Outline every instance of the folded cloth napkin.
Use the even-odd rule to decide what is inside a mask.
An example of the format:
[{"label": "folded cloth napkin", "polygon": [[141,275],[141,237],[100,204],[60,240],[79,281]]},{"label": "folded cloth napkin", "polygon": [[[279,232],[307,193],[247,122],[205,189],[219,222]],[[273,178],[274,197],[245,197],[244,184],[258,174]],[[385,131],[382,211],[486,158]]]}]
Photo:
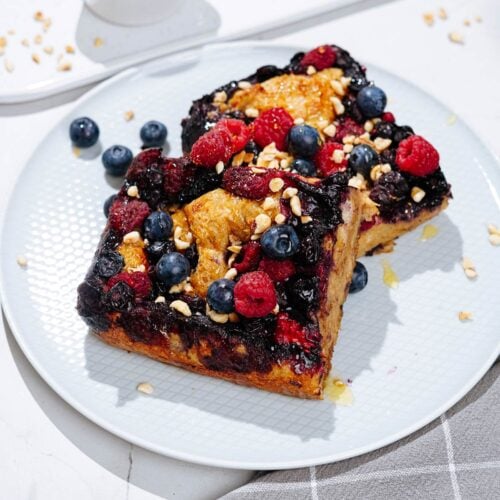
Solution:
[{"label": "folded cloth napkin", "polygon": [[224,496],[223,500],[236,500],[355,499],[371,500],[406,499],[500,499],[500,378],[500,362],[497,362],[474,389],[458,403],[439,418],[412,435],[389,446],[362,456],[328,465],[258,474],[254,480]]}]

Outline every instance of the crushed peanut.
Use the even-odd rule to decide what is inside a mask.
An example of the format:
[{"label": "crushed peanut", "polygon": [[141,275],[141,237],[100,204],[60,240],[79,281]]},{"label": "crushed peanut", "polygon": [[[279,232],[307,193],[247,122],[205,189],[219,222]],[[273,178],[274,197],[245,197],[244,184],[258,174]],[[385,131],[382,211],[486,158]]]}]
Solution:
[{"label": "crushed peanut", "polygon": [[338,149],[334,151],[331,158],[336,164],[340,164],[344,161],[345,157],[345,154],[343,150],[338,150]]},{"label": "crushed peanut", "polygon": [[44,52],[49,55],[52,55],[54,50],[52,46],[45,46],[43,49]]},{"label": "crushed peanut", "polygon": [[132,120],[133,118],[134,120],[135,115],[134,111],[130,110],[124,112],[124,118],[127,122]]},{"label": "crushed peanut", "polygon": [[500,234],[490,234],[489,237],[489,242],[494,246],[500,246]]},{"label": "crushed peanut", "polygon": [[367,186],[366,181],[362,175],[358,173],[356,176],[351,177],[348,182],[348,186],[355,188],[359,190],[366,189]]},{"label": "crushed peanut", "polygon": [[248,89],[253,85],[250,82],[246,81],[241,81],[237,83],[239,84],[238,85],[239,89],[246,90],[244,89]]},{"label": "crushed peanut", "polygon": [[261,234],[271,226],[271,218],[266,214],[263,213],[256,216],[255,221],[255,228],[254,233],[257,234]]},{"label": "crushed peanut", "polygon": [[141,234],[137,231],[133,231],[124,235],[123,240],[124,243],[137,243],[142,240],[141,239]]},{"label": "crushed peanut", "polygon": [[465,321],[472,320],[472,313],[468,311],[459,311],[458,316],[459,320],[461,321]]},{"label": "crushed peanut", "polygon": [[282,214],[280,213],[276,215],[274,219],[275,223],[281,225],[279,224],[283,224],[286,220],[286,217]]},{"label": "crushed peanut", "polygon": [[59,71],[64,72],[69,71],[72,69],[72,65],[70,62],[66,61],[62,61],[57,67],[57,71]]},{"label": "crushed peanut", "polygon": [[177,311],[187,317],[191,317],[192,313],[188,304],[185,302],[181,300],[175,300],[170,303],[170,308]]},{"label": "crushed peanut", "polygon": [[39,55],[35,53],[33,53],[31,57],[33,62],[36,62],[34,63],[39,64],[41,60]]},{"label": "crushed peanut", "polygon": [[236,277],[238,273],[236,269],[235,268],[231,268],[225,273],[224,278],[227,279],[232,280]]},{"label": "crushed peanut", "polygon": [[418,187],[414,186],[411,190],[411,198],[417,203],[421,202],[425,196],[426,195],[425,191]]},{"label": "crushed peanut", "polygon": [[310,223],[313,220],[311,216],[307,215],[303,216],[301,216],[301,223],[304,224]]},{"label": "crushed peanut", "polygon": [[352,152],[353,148],[354,148],[353,144],[344,144],[343,149],[344,153],[348,154],[348,153]]},{"label": "crushed peanut", "polygon": [[462,262],[462,267],[466,276],[470,279],[475,279],[478,275],[475,266],[471,259],[467,257],[463,257]]},{"label": "crushed peanut", "polygon": [[299,117],[294,120],[294,125],[301,125],[305,123],[305,120],[303,118]]},{"label": "crushed peanut", "polygon": [[35,44],[39,45],[43,42],[43,38],[42,35],[38,34],[34,37],[34,40],[33,40]]},{"label": "crushed peanut", "polygon": [[26,268],[28,263],[28,262],[25,256],[19,255],[16,260],[18,265],[23,268]]},{"label": "crushed peanut", "polygon": [[331,86],[337,95],[342,96],[346,95],[345,94],[344,86],[342,84],[339,80],[331,80],[330,82]]},{"label": "crushed peanut", "polygon": [[221,174],[223,171],[225,166],[223,161],[218,161],[215,167],[216,171],[217,174]]},{"label": "crushed peanut", "polygon": [[180,226],[177,226],[174,231],[174,242],[177,249],[181,250],[189,248],[190,245],[192,241],[192,233],[189,232],[185,234],[186,241],[182,240],[181,241],[182,229]]},{"label": "crushed peanut", "polygon": [[235,254],[239,254],[242,248],[242,246],[240,245],[232,245],[228,247],[227,246],[228,251],[229,251]]},{"label": "crushed peanut", "polygon": [[274,315],[278,314],[280,309],[279,308],[279,304],[276,304],[276,305],[271,312],[273,313],[271,314],[276,314]]},{"label": "crushed peanut", "polygon": [[94,47],[98,48],[102,46],[104,44],[104,40],[103,39],[99,37],[95,37],[93,41],[93,43]]},{"label": "crushed peanut", "polygon": [[140,197],[138,187],[135,185],[131,185],[127,190],[127,195],[131,197],[138,198]]},{"label": "crushed peanut", "polygon": [[277,203],[275,199],[271,197],[266,197],[263,203],[262,204],[262,208],[265,210],[270,210],[276,207]]},{"label": "crushed peanut", "polygon": [[315,67],[311,65],[309,67],[308,65],[306,72],[308,76],[315,74],[317,71]]},{"label": "crushed peanut", "polygon": [[282,197],[285,199],[288,199],[293,197],[293,196],[297,195],[298,191],[298,189],[297,188],[289,187],[283,191]]},{"label": "crushed peanut", "polygon": [[462,36],[459,32],[453,31],[455,32],[450,32],[448,35],[449,40],[454,43],[459,44],[464,44],[465,41],[463,35]]},{"label": "crushed peanut", "polygon": [[345,112],[345,108],[341,101],[338,97],[335,96],[331,98],[331,101],[335,110],[336,114],[339,115],[343,114]]},{"label": "crushed peanut", "polygon": [[342,140],[343,144],[350,144],[352,145],[354,143],[355,137],[354,135],[346,135]]},{"label": "crushed peanut", "polygon": [[381,152],[388,148],[391,144],[393,140],[386,138],[376,137],[373,142],[378,152]]},{"label": "crushed peanut", "polygon": [[427,12],[423,14],[423,19],[425,23],[429,26],[432,26],[434,23],[434,14],[430,12]]},{"label": "crushed peanut", "polygon": [[332,123],[323,129],[323,133],[329,137],[334,137],[336,134],[336,126]]},{"label": "crushed peanut", "polygon": [[244,112],[247,117],[252,118],[257,118],[259,115],[259,110],[255,108],[249,107],[247,108],[246,108]]},{"label": "crushed peanut", "polygon": [[440,8],[438,11],[438,17],[442,20],[446,20],[448,17],[446,10],[444,8]]},{"label": "crushed peanut", "polygon": [[278,192],[282,189],[284,185],[284,181],[280,178],[274,178],[270,180],[269,185],[269,189],[273,192]]},{"label": "crushed peanut", "polygon": [[43,21],[45,17],[42,11],[36,11],[34,14],[34,20],[38,22],[39,22]]},{"label": "crushed peanut", "polygon": [[158,303],[165,303],[166,301],[165,297],[160,295],[155,299],[155,301],[153,302]]},{"label": "crushed peanut", "polygon": [[301,204],[299,197],[295,195],[291,197],[290,202],[290,206],[293,214],[299,217],[302,215],[302,211]]},{"label": "crushed peanut", "polygon": [[136,390],[139,392],[150,395],[154,392],[154,388],[153,387],[150,383],[146,382],[142,382],[137,385]]},{"label": "crushed peanut", "polygon": [[364,130],[369,133],[373,131],[374,127],[374,125],[373,121],[369,120],[367,120],[364,124]]},{"label": "crushed peanut", "polygon": [[470,27],[471,25],[471,23],[469,19],[464,19],[463,24],[465,25],[463,26]]},{"label": "crushed peanut", "polygon": [[227,101],[227,94],[225,91],[215,92],[213,102],[216,103],[223,103]]},{"label": "crushed peanut", "polygon": [[66,53],[70,54],[74,54],[75,52],[75,48],[71,45],[69,44],[65,46],[65,49]]},{"label": "crushed peanut", "polygon": [[217,323],[224,324],[228,322],[229,320],[229,314],[221,313],[219,313],[213,310],[207,305],[206,312],[207,316],[215,322]]}]

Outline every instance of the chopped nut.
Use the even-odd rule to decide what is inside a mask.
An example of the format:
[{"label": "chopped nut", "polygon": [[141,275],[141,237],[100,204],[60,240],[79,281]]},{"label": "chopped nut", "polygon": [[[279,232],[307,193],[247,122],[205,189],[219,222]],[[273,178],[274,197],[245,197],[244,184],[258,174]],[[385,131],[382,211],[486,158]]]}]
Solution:
[{"label": "chopped nut", "polygon": [[353,148],[354,148],[353,144],[344,144],[343,149],[344,153],[347,153],[345,154],[352,152]]},{"label": "chopped nut", "polygon": [[42,43],[43,42],[43,38],[42,35],[38,34],[34,37],[34,43],[38,45]]},{"label": "chopped nut", "polygon": [[250,239],[253,241],[259,240],[261,236],[261,234],[254,234],[252,235],[251,235]]},{"label": "chopped nut", "polygon": [[285,199],[288,199],[293,197],[293,196],[297,195],[298,191],[298,189],[297,188],[289,187],[283,191],[282,197]]},{"label": "chopped nut", "polygon": [[282,224],[286,221],[286,217],[282,214],[280,213],[275,216],[274,220],[276,224]]},{"label": "chopped nut", "polygon": [[57,71],[59,71],[64,72],[69,71],[72,69],[72,65],[71,63],[66,61],[62,61],[57,67]]},{"label": "chopped nut", "polygon": [[348,186],[361,190],[366,188],[366,181],[362,175],[358,173],[356,176],[351,177],[348,182]]},{"label": "chopped nut", "polygon": [[26,257],[19,255],[16,260],[18,265],[23,268],[27,267],[28,262],[27,261]]},{"label": "chopped nut", "polygon": [[232,253],[229,258],[228,261],[228,267],[231,267],[235,261],[237,256],[237,254],[236,253]]},{"label": "chopped nut", "polygon": [[481,16],[477,16],[476,15],[475,20],[478,23],[482,23],[482,21],[483,21]]},{"label": "chopped nut", "polygon": [[265,210],[270,210],[276,207],[277,203],[275,199],[271,197],[266,197],[263,203],[262,204],[262,208]]},{"label": "chopped nut", "polygon": [[465,25],[463,26],[470,27],[471,23],[469,19],[464,19],[463,24]]},{"label": "chopped nut", "polygon": [[206,312],[207,316],[215,322],[217,323],[224,324],[228,322],[229,320],[229,314],[219,313],[211,309],[210,309],[207,304]]},{"label": "chopped nut", "polygon": [[438,17],[443,20],[446,20],[448,17],[446,10],[444,8],[440,8],[438,11]]},{"label": "chopped nut", "polygon": [[238,87],[243,90],[250,88],[253,85],[250,82],[246,81],[242,81],[238,82]]},{"label": "chopped nut", "polygon": [[312,75],[316,73],[317,71],[315,67],[311,65],[309,66],[308,66],[306,71],[307,75]]},{"label": "chopped nut", "polygon": [[335,96],[331,98],[331,101],[335,110],[336,114],[339,115],[343,114],[345,112],[345,108],[341,101],[338,97]]},{"label": "chopped nut", "polygon": [[191,317],[192,313],[188,304],[185,302],[181,300],[175,300],[170,303],[170,308],[175,310],[187,317]]},{"label": "chopped nut", "polygon": [[344,86],[342,84],[339,80],[331,80],[330,82],[331,86],[337,95],[342,96],[346,95],[345,94]]},{"label": "chopped nut", "polygon": [[104,44],[104,40],[101,38],[99,37],[95,37],[93,43],[94,47],[98,48],[102,46]]},{"label": "chopped nut", "polygon": [[242,246],[240,245],[232,245],[227,248],[230,252],[237,254],[241,252]]},{"label": "chopped nut", "polygon": [[44,20],[44,15],[42,11],[36,11],[34,14],[34,20],[38,22],[40,22]]},{"label": "chopped nut", "polygon": [[227,94],[225,91],[215,92],[213,102],[218,103],[223,103],[227,101]]},{"label": "chopped nut", "polygon": [[257,118],[259,115],[259,110],[255,108],[249,107],[247,108],[246,108],[244,112],[247,117],[253,118]]},{"label": "chopped nut", "polygon": [[224,278],[226,279],[233,280],[237,275],[238,274],[236,269],[235,268],[231,268],[225,273]]},{"label": "chopped nut", "polygon": [[170,294],[179,293],[183,292],[184,291],[187,284],[187,281],[185,280],[181,282],[170,287],[169,292]]},{"label": "chopped nut", "polygon": [[279,163],[277,159],[274,159],[269,162],[268,168],[273,169],[279,169]]},{"label": "chopped nut", "polygon": [[278,314],[280,309],[279,308],[279,304],[276,304],[276,305],[271,312],[273,313],[271,314],[276,314],[274,315]]},{"label": "chopped nut", "polygon": [[490,234],[489,237],[489,242],[494,246],[500,246],[500,234]]},{"label": "chopped nut", "polygon": [[344,88],[345,89],[350,86],[351,81],[351,77],[347,77],[343,76],[340,79],[340,81],[342,85]]},{"label": "chopped nut", "polygon": [[263,213],[258,215],[255,219],[255,228],[254,233],[257,234],[261,234],[271,226],[271,218],[266,214]]},{"label": "chopped nut", "polygon": [[343,144],[353,144],[355,139],[355,136],[353,135],[346,135],[342,140]]},{"label": "chopped nut", "polygon": [[462,265],[464,272],[469,279],[473,279],[477,277],[478,275],[474,264],[471,259],[467,257],[463,257],[462,261]]},{"label": "chopped nut", "polygon": [[70,54],[74,54],[75,52],[75,48],[71,45],[69,44],[65,46],[65,49],[66,53]]},{"label": "chopped nut", "polygon": [[241,151],[241,152],[237,154],[233,157],[232,164],[234,166],[239,166],[243,163],[246,153],[245,151]]},{"label": "chopped nut", "polygon": [[174,241],[176,248],[180,250],[187,249],[190,245],[192,241],[192,235],[189,231],[185,236],[187,241],[185,241],[181,240],[182,230],[181,226],[177,226],[174,231]]},{"label": "chopped nut", "polygon": [[34,63],[39,64],[41,59],[39,55],[35,53],[33,53],[31,57]]},{"label": "chopped nut", "polygon": [[[29,47],[30,44],[28,39],[26,38],[25,38],[21,40],[21,44],[26,47]],[[1,48],[1,44],[0,42],[0,46]]]},{"label": "chopped nut", "polygon": [[500,228],[497,227],[493,224],[488,224],[487,227],[488,233],[491,235],[500,235]]},{"label": "chopped nut", "polygon": [[123,240],[124,243],[136,243],[140,241],[141,241],[141,236],[139,232],[137,231],[133,231],[124,235]]},{"label": "chopped nut", "polygon": [[382,169],[382,165],[377,165],[373,166],[370,172],[370,177],[372,181],[375,181],[379,179],[383,174]]},{"label": "chopped nut", "polygon": [[49,55],[52,55],[54,50],[52,46],[45,46],[43,49],[44,52]]},{"label": "chopped nut", "polygon": [[146,394],[150,395],[154,392],[154,388],[153,387],[150,383],[146,382],[142,382],[138,384],[136,389],[140,392]]},{"label": "chopped nut", "polygon": [[269,189],[273,192],[278,192],[282,189],[284,185],[284,181],[280,178],[274,178],[270,180],[269,185]]},{"label": "chopped nut", "polygon": [[266,169],[265,168],[255,167],[251,167],[251,171],[256,174],[261,174],[266,173]]},{"label": "chopped nut", "polygon": [[303,118],[299,117],[294,120],[294,125],[301,125],[305,123],[305,120]]},{"label": "chopped nut", "polygon": [[134,120],[135,115],[134,111],[130,110],[129,110],[124,113],[124,118],[127,122],[132,120],[133,118]]},{"label": "chopped nut", "polygon": [[377,151],[380,152],[384,151],[386,149],[391,145],[392,141],[391,139],[386,138],[376,137],[373,142]]},{"label": "chopped nut", "polygon": [[373,121],[369,120],[367,120],[364,124],[364,130],[369,133],[373,131],[374,127],[374,125]]},{"label": "chopped nut", "polygon": [[165,297],[160,295],[155,299],[155,301],[153,302],[158,303],[165,303],[166,301]]},{"label": "chopped nut", "polygon": [[425,23],[429,26],[432,26],[434,23],[434,17],[433,13],[429,12],[427,12],[423,14],[423,19]]},{"label": "chopped nut", "polygon": [[11,73],[14,71],[15,67],[12,61],[11,60],[6,58],[5,60],[4,58],[4,66],[7,72]]},{"label": "chopped nut", "polygon": [[223,161],[218,161],[215,167],[216,172],[217,174],[221,174],[223,171],[225,166]]},{"label": "chopped nut", "polygon": [[52,23],[52,22],[51,18],[45,18],[42,23],[42,27],[44,32],[47,32]]},{"label": "chopped nut", "polygon": [[458,313],[458,317],[460,321],[465,321],[472,320],[472,313],[468,311],[461,311]]},{"label": "chopped nut", "polygon": [[449,40],[454,43],[459,44],[464,44],[464,39],[463,35],[455,31],[456,32],[450,32],[448,36]]},{"label": "chopped nut", "polygon": [[328,136],[330,137],[334,137],[336,134],[336,126],[332,123],[323,129],[323,133]]},{"label": "chopped nut", "polygon": [[72,148],[72,152],[74,156],[78,158],[81,154],[81,150],[78,148],[74,146]]},{"label": "chopped nut", "polygon": [[345,157],[345,154],[343,150],[341,150],[335,149],[333,153],[331,158],[336,164],[340,164],[344,161]]},{"label": "chopped nut", "polygon": [[131,197],[139,198],[139,191],[137,186],[135,185],[131,185],[127,190],[127,195]]},{"label": "chopped nut", "polygon": [[313,220],[311,216],[307,215],[303,216],[301,216],[301,223],[304,224],[310,223]]},{"label": "chopped nut", "polygon": [[290,206],[293,214],[299,217],[302,215],[302,211],[301,204],[299,197],[295,195],[291,197],[290,202]]},{"label": "chopped nut", "polygon": [[421,202],[423,198],[424,198],[426,194],[425,191],[418,187],[414,186],[411,190],[411,198],[417,203]]}]

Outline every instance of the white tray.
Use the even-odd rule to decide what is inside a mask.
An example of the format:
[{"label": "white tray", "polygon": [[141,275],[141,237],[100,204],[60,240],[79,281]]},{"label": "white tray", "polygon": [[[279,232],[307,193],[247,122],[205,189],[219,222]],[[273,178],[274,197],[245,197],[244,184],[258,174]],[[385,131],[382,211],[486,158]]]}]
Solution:
[{"label": "white tray", "polygon": [[[106,178],[99,158],[75,158],[68,140],[68,125],[75,116],[90,115],[100,124],[102,147],[117,143],[140,149],[139,126],[152,117],[168,123],[172,154],[179,153],[180,119],[186,114],[192,99],[227,81],[246,75],[264,63],[284,64],[297,48],[250,44],[236,44],[207,47],[200,53],[184,55],[138,70],[130,70],[99,86],[77,103],[71,113],[48,134],[20,175],[6,211],[1,243],[1,290],[6,316],[24,353],[47,382],[69,403],[100,426],[136,444],[172,457],[210,465],[250,469],[274,469],[320,464],[355,456],[394,442],[430,422],[458,401],[483,375],[499,354],[498,307],[500,300],[500,248],[489,245],[485,223],[500,223],[499,195],[500,175],[495,159],[461,120],[449,127],[449,110],[413,85],[380,69],[369,67],[369,76],[387,90],[395,116],[403,123],[410,123],[439,148],[446,173],[453,186],[454,198],[448,210],[433,222],[439,229],[438,237],[422,243],[420,229],[400,239],[393,254],[362,259],[369,271],[369,283],[364,292],[348,297],[340,339],[334,354],[335,371],[345,380],[352,379],[353,406],[337,406],[328,401],[304,401],[243,387],[191,373],[109,347],[87,333],[87,328],[75,312],[76,288],[87,270],[103,227],[102,202],[113,190]],[[391,290],[382,283],[382,260],[388,259],[401,279],[399,289]],[[467,280],[459,262],[467,254],[476,264],[480,276],[474,281]],[[148,380],[156,390],[151,397],[136,392],[136,384]],[[459,310],[472,310],[475,319],[463,324],[456,318]],[[28,269],[21,269],[15,262],[20,253],[28,258]],[[125,123],[122,112],[133,109],[136,119]]]}]

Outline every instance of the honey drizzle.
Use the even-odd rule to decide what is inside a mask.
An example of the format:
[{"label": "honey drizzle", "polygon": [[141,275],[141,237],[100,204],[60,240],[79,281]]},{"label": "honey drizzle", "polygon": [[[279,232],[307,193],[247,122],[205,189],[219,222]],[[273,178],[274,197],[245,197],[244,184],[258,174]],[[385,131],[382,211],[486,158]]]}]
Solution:
[{"label": "honey drizzle", "polygon": [[336,377],[328,377],[325,383],[324,392],[325,398],[338,405],[343,406],[352,406],[354,399],[352,389],[344,382],[340,378]]},{"label": "honey drizzle", "polygon": [[394,289],[398,287],[399,283],[399,279],[397,275],[393,269],[388,261],[384,259],[382,262],[383,270],[383,281],[385,285],[389,287]]},{"label": "honey drizzle", "polygon": [[435,225],[431,224],[428,224],[423,227],[422,233],[420,239],[420,241],[426,241],[433,238],[437,236],[439,230]]}]

